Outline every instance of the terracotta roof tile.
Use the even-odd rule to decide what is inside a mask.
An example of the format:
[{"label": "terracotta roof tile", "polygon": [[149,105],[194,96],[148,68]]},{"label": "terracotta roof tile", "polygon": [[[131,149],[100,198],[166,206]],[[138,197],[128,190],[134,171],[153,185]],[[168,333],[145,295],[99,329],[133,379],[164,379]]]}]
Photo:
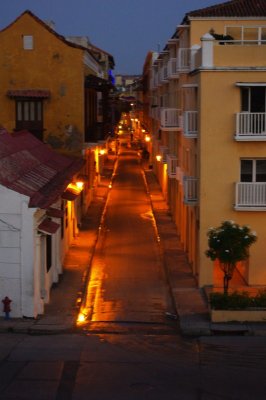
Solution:
[{"label": "terracotta roof tile", "polygon": [[232,0],[218,4],[208,7],[192,11],[187,13],[184,19],[185,20],[191,17],[266,17],[266,0]]},{"label": "terracotta roof tile", "polygon": [[3,129],[0,133],[0,184],[12,190],[30,197],[29,206],[32,207],[47,208],[59,198],[64,191],[74,175],[82,169],[85,161],[81,158],[74,158],[61,155],[57,153],[30,133],[26,131],[17,132],[16,134],[10,134]]}]

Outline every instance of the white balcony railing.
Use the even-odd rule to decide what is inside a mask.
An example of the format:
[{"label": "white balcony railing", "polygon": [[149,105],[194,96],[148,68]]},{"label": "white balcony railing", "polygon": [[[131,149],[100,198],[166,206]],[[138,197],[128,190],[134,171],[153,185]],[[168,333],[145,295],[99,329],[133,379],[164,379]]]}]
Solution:
[{"label": "white balcony railing", "polygon": [[198,134],[198,112],[196,111],[185,111],[183,114],[183,122],[184,136],[186,137],[193,138],[197,138]]},{"label": "white balcony railing", "polygon": [[191,62],[191,49],[189,48],[180,48],[178,51],[178,68],[180,72],[187,72],[190,70]]},{"label": "white balcony railing", "polygon": [[179,128],[180,126],[180,116],[181,114],[179,109],[171,108],[164,108],[162,109],[161,110],[161,127],[165,129],[172,129]]},{"label": "white balcony railing", "polygon": [[161,162],[163,163],[167,163],[167,155],[169,154],[169,150],[167,146],[159,146],[159,153],[161,156]]},{"label": "white balcony railing", "polygon": [[168,77],[172,78],[177,77],[178,77],[179,73],[178,64],[177,58],[171,58],[168,62]]},{"label": "white balcony railing", "polygon": [[184,176],[184,202],[191,205],[196,204],[198,201],[198,179],[195,177]]},{"label": "white balcony railing", "polygon": [[167,162],[167,173],[169,178],[176,178],[177,159],[177,157],[173,155],[169,155],[169,153],[166,158]]},{"label": "white balcony railing", "polygon": [[153,118],[155,120],[160,120],[160,109],[161,111],[160,107],[159,107],[156,105],[152,105],[150,109],[150,114],[151,118]]},{"label": "white balcony railing", "polygon": [[266,113],[256,113],[242,112],[236,114],[236,140],[266,140]]},{"label": "white balcony railing", "polygon": [[162,70],[162,79],[165,83],[168,79],[168,69],[167,65],[163,65]]},{"label": "white balcony railing", "polygon": [[169,78],[176,78],[179,76],[180,72],[187,72],[190,70],[191,62],[191,49],[189,48],[180,48],[178,51],[178,56],[175,58],[171,58],[168,62],[167,72]]},{"label": "white balcony railing", "polygon": [[255,182],[257,183],[249,182],[237,182],[235,188],[235,208],[239,209],[244,208],[266,208],[266,182]]}]

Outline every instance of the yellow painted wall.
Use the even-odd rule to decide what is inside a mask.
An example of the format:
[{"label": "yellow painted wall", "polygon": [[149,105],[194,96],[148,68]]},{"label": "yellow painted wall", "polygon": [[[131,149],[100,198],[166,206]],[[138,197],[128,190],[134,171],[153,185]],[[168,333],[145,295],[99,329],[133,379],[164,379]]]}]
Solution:
[{"label": "yellow painted wall", "polygon": [[258,46],[250,45],[223,45],[215,44],[214,47],[214,64],[216,67],[221,66],[248,66],[265,67],[265,46],[263,45]]},{"label": "yellow painted wall", "polygon": [[211,263],[206,257],[204,253],[207,248],[207,238],[206,234],[209,227],[219,225],[224,219],[230,219],[240,224],[247,224],[258,233],[259,241],[252,246],[249,271],[246,278],[250,284],[266,284],[266,254],[264,240],[266,235],[265,212],[259,212],[234,211],[234,183],[240,181],[240,158],[266,158],[266,142],[238,142],[234,141],[235,125],[235,113],[240,111],[240,89],[234,84],[239,81],[244,82],[266,82],[266,72],[239,72],[201,72],[200,87],[200,124],[199,143],[200,165],[200,230],[199,243],[200,285],[212,284],[212,270]]},{"label": "yellow painted wall", "polygon": [[[64,133],[69,125],[73,126],[76,133],[84,136],[84,79],[85,71],[83,60],[84,50],[69,46],[48,30],[34,18],[28,14],[25,14],[6,29],[0,32],[0,50],[1,54],[0,69],[0,84],[1,88],[0,107],[0,124],[11,132],[15,127],[15,100],[7,97],[6,92],[11,89],[49,89],[51,93],[50,99],[44,99],[44,118],[45,138],[50,134],[59,136]],[[34,50],[23,50],[23,35],[33,35]]]}]

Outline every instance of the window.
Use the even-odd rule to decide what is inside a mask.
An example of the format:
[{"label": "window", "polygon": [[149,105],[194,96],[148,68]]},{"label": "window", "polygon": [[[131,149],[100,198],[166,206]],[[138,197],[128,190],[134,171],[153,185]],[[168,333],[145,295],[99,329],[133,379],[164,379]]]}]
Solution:
[{"label": "window", "polygon": [[266,182],[266,159],[242,159],[241,162],[241,167],[240,178],[241,182],[254,182],[252,183],[261,182]]},{"label": "window", "polygon": [[43,140],[43,103],[41,99],[36,100],[32,99],[22,99],[20,100],[16,100],[16,130],[22,130],[26,129],[35,135],[38,139]]},{"label": "window", "polygon": [[242,87],[241,90],[241,111],[246,112],[264,113],[266,110],[266,87],[264,86],[255,86],[253,87]]},{"label": "window", "polygon": [[26,50],[32,50],[33,48],[33,36],[29,35],[24,35],[23,38],[23,49]]},{"label": "window", "polygon": [[266,42],[266,26],[227,26],[225,29],[225,34],[231,36],[235,42],[237,40],[236,44],[251,44],[258,45],[265,44]]}]

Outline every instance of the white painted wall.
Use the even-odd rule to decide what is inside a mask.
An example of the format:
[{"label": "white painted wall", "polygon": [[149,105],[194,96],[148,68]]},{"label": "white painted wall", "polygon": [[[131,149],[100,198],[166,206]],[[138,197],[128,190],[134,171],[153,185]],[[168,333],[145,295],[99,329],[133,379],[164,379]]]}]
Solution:
[{"label": "white painted wall", "polygon": [[[7,295],[12,301],[11,306],[11,318],[19,318],[24,317],[35,318],[40,314],[45,312],[44,305],[50,301],[50,293],[52,285],[59,280],[59,276],[63,271],[63,260],[73,240],[78,233],[77,221],[78,209],[78,200],[75,202],[67,202],[68,212],[68,227],[65,229],[64,238],[61,238],[61,232],[59,228],[56,233],[52,235],[52,265],[49,271],[46,270],[46,236],[37,231],[38,226],[42,221],[45,216],[45,210],[33,208],[28,208],[29,198],[0,185],[0,305],[2,306],[1,300]],[[61,201],[57,201],[52,207],[60,208]],[[59,224],[62,223],[60,219],[54,218],[53,221]],[[1,308],[0,316],[4,316]]]}]

